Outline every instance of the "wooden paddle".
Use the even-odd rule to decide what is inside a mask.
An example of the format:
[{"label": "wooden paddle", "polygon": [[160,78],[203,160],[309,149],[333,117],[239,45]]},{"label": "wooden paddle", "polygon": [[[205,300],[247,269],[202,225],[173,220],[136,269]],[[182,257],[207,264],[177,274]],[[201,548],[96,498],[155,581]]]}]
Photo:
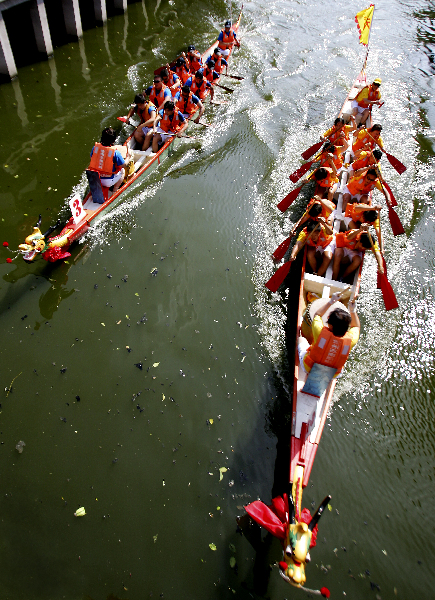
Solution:
[{"label": "wooden paddle", "polygon": [[296,188],[285,197],[277,206],[281,212],[285,212],[293,202],[296,198],[304,185],[309,182],[304,182],[302,185]]},{"label": "wooden paddle", "polygon": [[392,155],[388,153],[382,148],[374,137],[370,135],[370,134],[367,130],[367,132],[369,136],[377,145],[382,152],[386,155],[388,160],[393,167],[399,174],[403,174],[406,171],[407,167],[400,162],[397,158]]},{"label": "wooden paddle", "polygon": [[121,117],[117,117],[117,121],[118,120],[122,122],[131,126],[136,126],[134,125],[133,125],[127,117],[123,117],[123,116]]},{"label": "wooden paddle", "polygon": [[301,156],[306,160],[308,160],[314,154],[319,150],[324,142],[320,141],[309,148],[302,153]]},{"label": "wooden paddle", "polygon": [[[392,207],[392,203],[389,199],[389,195],[388,193],[385,195],[388,209],[388,214],[390,223],[394,236],[400,235],[405,233],[405,230],[401,222],[399,217]],[[376,166],[375,168],[379,178],[380,175],[379,170]],[[380,176],[380,182],[383,188],[383,181]]]},{"label": "wooden paddle", "polygon": [[241,81],[242,80],[244,80],[244,77],[230,74],[226,74],[222,73],[220,74],[223,75],[227,77]]},{"label": "wooden paddle", "polygon": [[[398,303],[393,289],[387,277],[386,272],[386,267],[384,258],[382,256],[384,267],[384,273],[380,273],[379,269],[377,274],[378,280],[378,286],[381,290],[383,298],[386,311],[398,308]],[[373,240],[370,232],[367,232],[369,237],[372,248],[373,253],[375,253],[375,249]]]},{"label": "wooden paddle", "polygon": [[222,89],[223,89],[228,92],[233,93],[234,91],[234,89],[228,87],[221,84],[215,83],[214,84],[214,85]]},{"label": "wooden paddle", "polygon": [[289,177],[292,182],[295,183],[306,173],[308,172],[308,171],[316,160],[318,160],[318,156],[316,158],[309,162],[305,163],[290,175]]},{"label": "wooden paddle", "polygon": [[375,163],[374,167],[376,170],[379,179],[381,183],[387,192],[390,197],[392,207],[398,206],[397,200],[396,199],[391,189],[382,176],[378,165],[376,164]]}]

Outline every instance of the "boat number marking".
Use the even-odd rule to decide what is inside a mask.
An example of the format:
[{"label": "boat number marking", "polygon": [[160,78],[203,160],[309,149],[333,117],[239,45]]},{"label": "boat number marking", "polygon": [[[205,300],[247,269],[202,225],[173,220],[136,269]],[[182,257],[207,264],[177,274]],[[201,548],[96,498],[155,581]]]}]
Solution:
[{"label": "boat number marking", "polygon": [[77,195],[70,199],[69,204],[73,218],[74,223],[76,224],[81,221],[85,213],[80,196],[78,195]]}]

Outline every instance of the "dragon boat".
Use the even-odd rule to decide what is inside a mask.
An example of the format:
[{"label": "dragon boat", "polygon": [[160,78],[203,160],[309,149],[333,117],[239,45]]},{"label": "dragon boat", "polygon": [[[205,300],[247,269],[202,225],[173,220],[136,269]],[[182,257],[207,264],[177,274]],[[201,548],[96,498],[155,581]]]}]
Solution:
[{"label": "dragon boat", "polygon": [[[50,235],[59,227],[59,223],[51,227],[43,234],[40,228],[41,216],[31,234],[25,238],[25,242],[19,245],[19,251],[26,262],[32,262],[38,255],[42,255],[45,260],[52,262],[66,258],[70,256],[68,250],[71,244],[83,237],[90,228],[122,201],[127,189],[140,178],[150,175],[167,158],[173,155],[176,147],[181,139],[175,135],[165,141],[156,153],[152,153],[151,147],[144,151],[135,149],[136,143],[134,138],[131,134],[123,144],[129,149],[133,157],[129,171],[122,184],[116,192],[111,193],[108,188],[101,186],[98,172],[86,170],[89,182],[89,190],[82,201],[79,195],[74,196],[70,201],[71,216],[58,234],[54,236]],[[218,39],[201,55],[202,63],[211,55],[218,44]],[[243,5],[237,20],[232,29],[237,33],[241,21]],[[227,60],[231,57],[234,46],[230,50]],[[190,120],[194,119],[196,113],[190,116]]]},{"label": "dragon boat", "polygon": [[[315,363],[309,374],[300,366],[297,346],[300,333],[312,344],[311,321],[314,315],[326,305],[333,293],[340,293],[340,302],[334,304],[333,309],[339,307],[347,311],[349,302],[357,296],[360,288],[363,260],[355,272],[352,283],[343,283],[332,278],[332,260],[323,277],[309,272],[307,258],[307,245],[295,261],[284,263],[265,286],[276,292],[281,285],[291,282],[291,288],[288,295],[287,310],[286,344],[289,363],[294,365],[293,376],[288,489],[280,496],[273,498],[269,506],[259,500],[245,506],[245,510],[254,521],[280,540],[284,552],[279,563],[279,573],[289,583],[313,594],[329,597],[329,589],[312,590],[305,587],[306,579],[305,567],[310,560],[310,549],[316,545],[317,524],[331,498],[327,496],[312,517],[308,509],[302,509],[303,489],[307,486],[323,431],[331,405],[337,380],[335,376],[336,369]],[[351,148],[346,151],[338,188],[335,194],[336,206],[334,213],[333,229],[335,234],[339,233],[344,216],[343,209],[343,191],[348,181],[351,159]],[[363,65],[344,102],[338,116],[348,123],[352,112],[351,102],[367,84],[366,68],[368,53],[368,37],[367,49]],[[358,14],[355,20],[363,13],[362,19],[368,19],[370,28],[374,7],[374,5]],[[320,142],[302,154],[303,158],[308,158],[320,148]],[[332,307],[321,316],[325,326]],[[290,245],[288,237],[283,244],[287,252]],[[389,307],[385,301],[387,310],[397,307],[395,300]],[[371,111],[365,126],[371,127]],[[378,271],[378,288],[383,286]],[[316,193],[322,193],[317,186]]]}]

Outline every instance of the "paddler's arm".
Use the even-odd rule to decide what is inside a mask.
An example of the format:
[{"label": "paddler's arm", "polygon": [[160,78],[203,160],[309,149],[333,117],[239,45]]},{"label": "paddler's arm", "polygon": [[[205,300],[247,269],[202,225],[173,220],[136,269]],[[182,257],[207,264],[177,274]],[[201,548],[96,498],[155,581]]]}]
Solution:
[{"label": "paddler's arm", "polygon": [[203,114],[204,114],[205,108],[203,104],[200,99],[198,99],[198,103],[197,105],[200,111],[198,117],[193,121],[198,124]]},{"label": "paddler's arm", "polygon": [[[182,134],[188,126],[188,120],[186,119],[184,119],[184,121],[180,129],[177,133],[177,137],[181,137]],[[181,114],[180,112],[179,115]]]},{"label": "paddler's arm", "polygon": [[298,237],[297,241],[292,250],[289,259],[289,261],[293,261],[296,259],[297,255],[299,252],[304,246],[306,242],[308,236],[307,235],[304,231],[301,231]]},{"label": "paddler's arm", "polygon": [[140,127],[150,127],[153,125],[157,118],[157,112],[153,110],[151,114],[149,119],[142,124],[141,125]]},{"label": "paddler's arm", "polygon": [[333,229],[327,222],[325,218],[320,216],[319,218],[318,216],[318,221],[322,226],[323,230],[325,231],[327,235],[332,235],[333,233]]},{"label": "paddler's arm", "polygon": [[351,316],[351,320],[350,324],[349,329],[353,328],[357,328],[359,332],[360,330],[360,321],[358,316],[356,312],[356,306],[355,302],[356,302],[355,298],[353,298],[349,301],[348,306],[349,312]]},{"label": "paddler's arm", "polygon": [[337,177],[337,170],[335,165],[333,161],[333,155],[331,154],[329,154],[327,160],[328,164],[329,162],[330,167],[332,170],[334,177]]},{"label": "paddler's arm", "polygon": [[329,308],[339,300],[341,296],[341,292],[335,292],[330,298],[328,302],[323,306],[318,309],[313,316],[313,321],[316,316],[322,317],[326,313]]}]

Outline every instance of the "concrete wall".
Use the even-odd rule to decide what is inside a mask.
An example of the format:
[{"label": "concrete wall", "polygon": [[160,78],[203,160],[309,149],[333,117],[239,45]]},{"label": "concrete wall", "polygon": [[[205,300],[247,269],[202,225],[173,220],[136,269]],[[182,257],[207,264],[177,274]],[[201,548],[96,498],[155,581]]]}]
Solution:
[{"label": "concrete wall", "polygon": [[[16,10],[19,5],[20,19],[31,21],[31,28],[28,24],[29,31],[33,32],[34,40],[27,40],[28,44],[34,46],[37,50],[36,60],[50,57],[53,53],[53,44],[50,26],[50,15],[54,12],[49,0],[0,0],[0,78],[4,81],[13,79],[18,76],[17,62],[19,58],[18,45],[14,40],[12,29],[16,22]],[[52,22],[51,27],[56,26],[57,31],[59,24],[66,35],[65,43],[73,39],[81,39],[83,32],[82,21],[80,11],[80,0],[56,0],[56,14],[51,18]],[[107,11],[106,0],[84,0],[88,3],[93,3],[93,11],[95,18],[95,22],[101,24],[107,22]],[[113,4],[117,12],[125,12],[127,8],[127,0],[114,0]],[[10,24],[8,33],[8,18]]]}]

